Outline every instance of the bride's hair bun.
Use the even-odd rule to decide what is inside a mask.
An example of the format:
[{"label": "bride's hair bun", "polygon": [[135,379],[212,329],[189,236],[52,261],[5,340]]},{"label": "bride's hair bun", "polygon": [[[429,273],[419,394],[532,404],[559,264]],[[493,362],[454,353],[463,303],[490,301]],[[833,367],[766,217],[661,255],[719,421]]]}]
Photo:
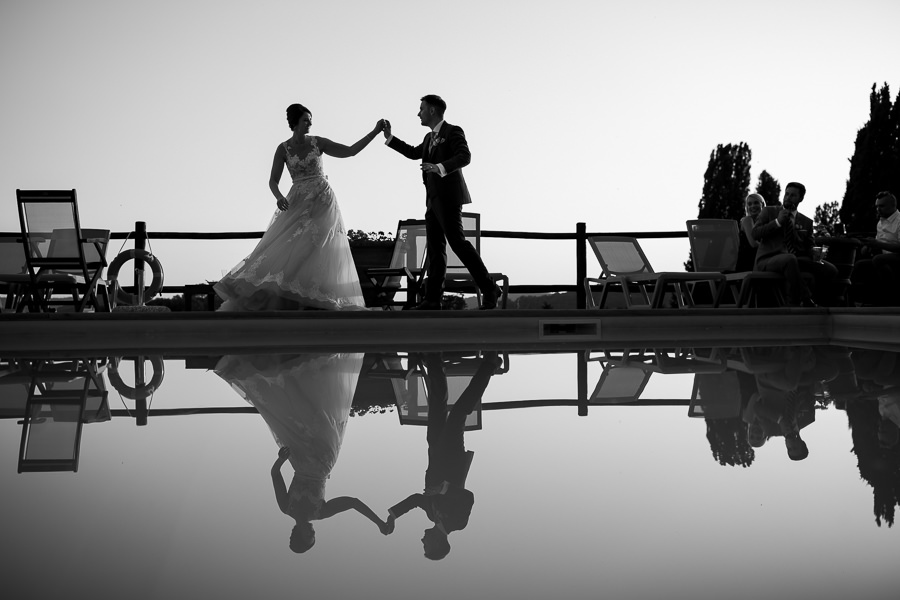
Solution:
[{"label": "bride's hair bun", "polygon": [[311,111],[302,105],[300,104],[291,104],[286,110],[287,119],[290,129],[293,130],[297,125],[303,114],[308,113],[311,115]]}]

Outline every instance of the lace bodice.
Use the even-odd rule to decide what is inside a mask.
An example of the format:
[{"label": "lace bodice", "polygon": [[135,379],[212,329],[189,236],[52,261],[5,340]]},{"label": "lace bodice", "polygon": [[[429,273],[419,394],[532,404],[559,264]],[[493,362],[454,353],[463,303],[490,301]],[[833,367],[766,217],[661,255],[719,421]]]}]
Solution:
[{"label": "lace bodice", "polygon": [[289,140],[283,143],[286,151],[286,165],[293,181],[314,177],[325,177],[323,169],[322,153],[317,144],[317,138],[313,136],[309,136],[311,147],[310,151],[303,157],[298,156],[295,152]]}]

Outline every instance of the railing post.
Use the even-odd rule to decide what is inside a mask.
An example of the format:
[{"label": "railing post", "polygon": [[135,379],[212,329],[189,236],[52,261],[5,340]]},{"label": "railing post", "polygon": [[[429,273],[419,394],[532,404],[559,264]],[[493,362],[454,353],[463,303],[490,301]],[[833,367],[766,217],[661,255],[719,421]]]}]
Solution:
[{"label": "railing post", "polygon": [[[144,261],[140,260],[134,260],[134,280],[135,292],[138,306],[143,306],[144,302]],[[146,242],[147,238],[146,223],[138,220],[135,224],[135,249],[139,251],[146,250]]]},{"label": "railing post", "polygon": [[[146,426],[148,422],[148,410],[147,395],[141,392],[136,394],[135,403],[135,417],[137,426]],[[144,356],[136,356],[134,364],[135,386],[135,390],[141,390],[145,384]]]},{"label": "railing post", "polygon": [[586,309],[586,292],[584,288],[584,283],[587,273],[586,234],[586,224],[580,221],[576,226],[576,305],[578,309]]},{"label": "railing post", "polygon": [[578,416],[588,416],[588,386],[587,377],[588,373],[587,356],[587,351],[582,351],[576,353],[577,359],[577,374]]}]

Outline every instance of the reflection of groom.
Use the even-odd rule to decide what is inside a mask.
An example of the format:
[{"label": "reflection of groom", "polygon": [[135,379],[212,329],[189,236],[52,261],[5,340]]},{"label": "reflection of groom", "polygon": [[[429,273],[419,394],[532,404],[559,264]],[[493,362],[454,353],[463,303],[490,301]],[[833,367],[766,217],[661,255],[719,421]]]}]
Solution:
[{"label": "reflection of groom", "polygon": [[473,453],[464,449],[464,430],[467,415],[471,413],[480,401],[491,378],[501,362],[496,352],[487,352],[484,356],[469,384],[448,413],[447,409],[449,397],[447,380],[441,355],[437,353],[425,354],[424,359],[428,389],[428,422],[427,426],[428,464],[425,475],[425,491],[413,494],[390,508],[386,527],[391,530],[396,519],[416,507],[421,508],[435,525],[426,531],[422,539],[426,557],[435,560],[444,558],[450,550],[448,534],[466,528],[474,502],[474,494],[464,487]]},{"label": "reflection of groom", "polygon": [[461,216],[462,206],[472,202],[461,169],[470,163],[471,156],[462,128],[448,123],[442,118],[447,106],[444,100],[434,94],[422,97],[418,115],[422,125],[431,129],[420,145],[413,147],[392,135],[390,123],[385,119],[384,135],[388,146],[409,159],[422,161],[423,182],[426,188],[426,237],[429,262],[427,287],[424,300],[412,308],[418,310],[440,310],[442,294],[447,264],[447,243],[469,271],[483,296],[481,309],[494,309],[497,304],[497,289],[477,251],[465,237]]}]

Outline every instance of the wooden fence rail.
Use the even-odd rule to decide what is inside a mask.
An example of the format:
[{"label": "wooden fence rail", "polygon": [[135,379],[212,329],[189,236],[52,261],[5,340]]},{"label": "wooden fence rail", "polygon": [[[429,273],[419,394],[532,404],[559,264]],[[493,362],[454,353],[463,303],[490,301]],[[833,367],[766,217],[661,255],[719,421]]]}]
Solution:
[{"label": "wooden fence rail", "polygon": [[[578,222],[574,232],[541,232],[486,230],[481,230],[481,237],[486,238],[532,240],[571,240],[575,242],[576,282],[569,284],[510,284],[510,292],[543,294],[557,292],[575,292],[577,308],[586,308],[586,293],[583,286],[584,279],[587,275],[587,241],[588,237],[619,236],[634,237],[640,239],[672,239],[689,237],[685,231],[643,232],[587,232],[585,223]],[[264,235],[264,231],[230,232],[184,232],[158,231],[148,232],[144,222],[135,222],[135,231],[125,232],[112,232],[111,239],[119,240],[134,239],[135,249],[146,249],[148,239],[155,240],[220,240],[259,239]],[[166,293],[185,293],[186,304],[190,300],[187,296],[206,292],[204,285],[166,285],[164,289]],[[143,263],[136,260],[134,285],[135,289],[143,282]]]}]

